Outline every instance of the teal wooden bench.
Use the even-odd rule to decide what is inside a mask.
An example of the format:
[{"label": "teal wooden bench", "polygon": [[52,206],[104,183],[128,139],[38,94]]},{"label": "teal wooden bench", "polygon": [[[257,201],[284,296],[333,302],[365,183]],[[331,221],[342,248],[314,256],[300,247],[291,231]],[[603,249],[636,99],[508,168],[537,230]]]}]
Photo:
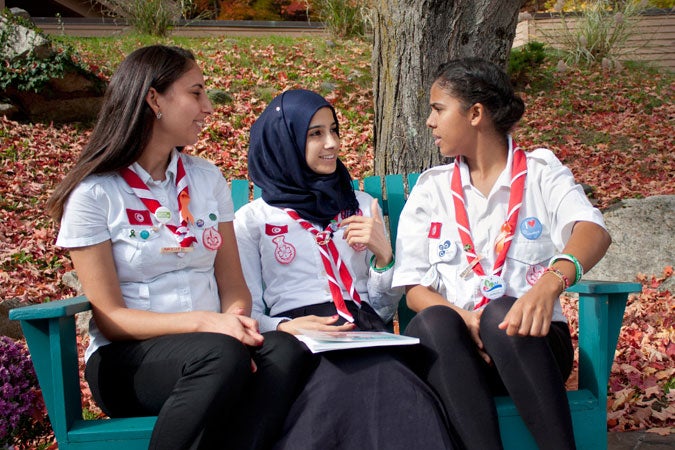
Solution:
[{"label": "teal wooden bench", "polygon": [[[88,300],[83,296],[60,300],[13,309],[9,314],[10,319],[20,321],[33,361],[53,429],[60,449],[101,450],[113,449],[134,450],[147,448],[156,417],[141,417],[118,419],[83,420],[76,340],[75,314],[92,309]],[[579,293],[579,390],[568,392],[577,446],[581,450],[602,450],[607,448],[606,405],[608,380],[628,295],[641,290],[640,283],[622,282],[583,281],[569,290]],[[391,175],[383,177],[366,177],[361,187],[356,179],[354,184],[378,199],[389,224],[391,241],[395,242],[399,216],[407,197],[402,175]],[[518,450],[537,449],[536,445],[509,397],[497,397],[496,401],[499,415],[501,433],[506,449]],[[250,200],[251,192],[248,180],[232,180],[232,195],[236,210]],[[399,308],[399,324],[402,331],[413,315],[402,299]],[[412,189],[419,174],[411,174],[406,180]],[[259,197],[260,191],[254,187],[252,196]]]}]

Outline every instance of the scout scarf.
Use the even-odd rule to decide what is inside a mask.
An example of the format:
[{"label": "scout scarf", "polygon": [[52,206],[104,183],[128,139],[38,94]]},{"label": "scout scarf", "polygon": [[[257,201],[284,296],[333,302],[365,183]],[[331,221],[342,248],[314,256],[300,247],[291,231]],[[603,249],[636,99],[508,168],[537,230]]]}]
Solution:
[{"label": "scout scarf", "polygon": [[469,266],[480,278],[480,292],[483,298],[473,309],[478,309],[484,306],[491,300],[501,297],[505,290],[505,283],[501,275],[506,256],[511,244],[517,226],[518,216],[523,200],[525,181],[527,170],[527,163],[525,154],[520,148],[514,147],[511,174],[511,186],[507,216],[495,243],[495,251],[497,255],[491,275],[486,275],[473,244],[463,191],[460,170],[460,156],[456,157],[451,183],[452,194],[454,203],[455,215],[458,230]]},{"label": "scout scarf", "polygon": [[176,186],[178,194],[177,197],[179,208],[179,226],[168,223],[171,219],[172,215],[170,209],[162,205],[156,200],[148,187],[130,166],[120,170],[121,175],[136,195],[159,222],[163,224],[176,235],[180,246],[180,250],[185,251],[198,241],[188,228],[188,223],[193,223],[194,220],[188,208],[190,200],[186,174],[180,154],[177,161]]},{"label": "scout scarf", "polygon": [[285,208],[284,211],[306,230],[313,234],[320,251],[324,268],[328,277],[329,285],[334,304],[339,315],[350,322],[354,322],[354,318],[347,308],[345,301],[342,295],[342,289],[335,275],[333,268],[333,263],[338,270],[340,279],[356,304],[360,307],[361,303],[360,295],[354,286],[353,278],[347,267],[341,258],[335,244],[332,239],[332,230],[329,225],[324,231],[319,231],[310,223],[300,217],[297,212],[289,208]]}]

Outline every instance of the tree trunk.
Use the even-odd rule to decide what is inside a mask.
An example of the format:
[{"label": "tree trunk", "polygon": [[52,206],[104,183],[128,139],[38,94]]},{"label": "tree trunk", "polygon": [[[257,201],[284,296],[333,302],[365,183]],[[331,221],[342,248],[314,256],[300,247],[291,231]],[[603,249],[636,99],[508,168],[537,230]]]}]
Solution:
[{"label": "tree trunk", "polygon": [[430,110],[428,100],[433,75],[440,64],[452,58],[468,56],[482,57],[504,66],[508,58],[515,34],[519,9],[526,0],[375,0],[374,23],[374,44],[372,61],[375,121],[374,127],[375,175],[417,172],[441,163],[441,157],[426,126],[426,119]]}]

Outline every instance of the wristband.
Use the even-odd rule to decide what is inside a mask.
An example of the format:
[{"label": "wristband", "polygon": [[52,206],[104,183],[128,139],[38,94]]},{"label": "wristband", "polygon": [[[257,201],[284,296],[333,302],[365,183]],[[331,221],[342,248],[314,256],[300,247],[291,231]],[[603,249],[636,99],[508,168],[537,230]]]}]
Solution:
[{"label": "wristband", "polygon": [[370,266],[375,272],[380,273],[386,272],[394,266],[395,260],[393,253],[392,256],[392,260],[385,266],[381,268],[377,268],[375,265],[375,255],[372,255],[371,259],[370,260]]},{"label": "wristband", "polygon": [[584,273],[582,265],[576,257],[570,254],[559,254],[550,259],[549,267],[553,265],[556,261],[561,260],[565,260],[569,261],[573,263],[575,267],[575,279],[572,285],[577,284],[581,279]]},{"label": "wristband", "polygon": [[562,290],[561,293],[565,291],[570,285],[569,283],[569,279],[560,271],[559,270],[549,266],[544,271],[542,275],[548,273],[550,273],[558,277],[561,282],[562,286]]}]

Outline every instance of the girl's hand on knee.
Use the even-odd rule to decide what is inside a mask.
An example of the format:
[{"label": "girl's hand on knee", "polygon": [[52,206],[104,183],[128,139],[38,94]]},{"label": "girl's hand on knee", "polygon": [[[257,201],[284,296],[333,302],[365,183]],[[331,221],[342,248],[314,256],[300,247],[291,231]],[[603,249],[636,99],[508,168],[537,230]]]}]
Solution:
[{"label": "girl's hand on knee", "polygon": [[507,335],[511,336],[515,335],[541,337],[546,336],[549,332],[556,296],[547,295],[543,295],[534,287],[517,300],[498,326],[501,330],[506,330]]},{"label": "girl's hand on knee", "polygon": [[468,329],[473,340],[476,344],[480,356],[489,364],[491,363],[491,358],[485,351],[483,343],[479,333],[480,321],[483,311],[482,309],[477,311],[472,311],[462,310],[458,311],[463,319]]},{"label": "girl's hand on knee", "polygon": [[340,319],[338,314],[332,316],[326,317],[317,316],[313,315],[300,317],[292,320],[279,323],[277,330],[286,332],[292,334],[301,334],[302,329],[308,330],[329,331],[353,331],[356,325],[348,322],[342,325],[333,325]]},{"label": "girl's hand on knee", "polygon": [[237,314],[200,311],[194,313],[201,315],[196,331],[203,332],[208,332],[225,334],[233,337],[248,346],[259,346],[263,343],[264,337],[258,332],[258,325],[257,321],[247,316]]}]

